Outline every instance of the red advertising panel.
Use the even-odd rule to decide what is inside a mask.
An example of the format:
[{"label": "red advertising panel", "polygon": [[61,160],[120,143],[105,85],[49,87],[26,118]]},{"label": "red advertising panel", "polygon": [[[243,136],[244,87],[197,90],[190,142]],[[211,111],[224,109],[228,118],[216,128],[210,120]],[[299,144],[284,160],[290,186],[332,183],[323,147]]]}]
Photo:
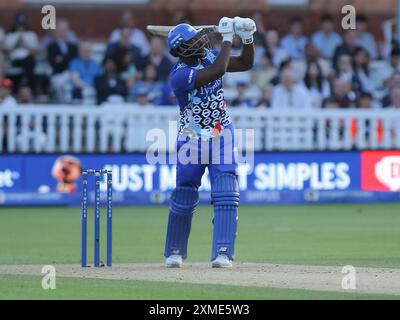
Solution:
[{"label": "red advertising panel", "polygon": [[363,151],[361,157],[362,175],[362,189],[370,191],[400,191],[400,151]]}]

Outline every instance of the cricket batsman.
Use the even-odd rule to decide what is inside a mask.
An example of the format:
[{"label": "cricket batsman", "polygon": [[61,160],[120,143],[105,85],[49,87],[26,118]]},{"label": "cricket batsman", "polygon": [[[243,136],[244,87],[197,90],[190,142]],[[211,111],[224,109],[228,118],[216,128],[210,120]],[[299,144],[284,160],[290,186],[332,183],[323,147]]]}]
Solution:
[{"label": "cricket batsman", "polygon": [[[188,24],[179,24],[170,30],[167,40],[171,55],[180,58],[170,73],[170,82],[180,108],[180,118],[177,142],[177,159],[176,187],[171,195],[165,250],[166,267],[182,267],[182,262],[187,256],[187,249],[193,214],[199,201],[198,189],[201,184],[201,179],[207,167],[209,172],[211,185],[211,200],[214,207],[212,257],[212,267],[219,268],[231,267],[234,259],[234,252],[237,229],[239,198],[239,190],[236,172],[237,166],[234,149],[234,126],[225,107],[222,77],[227,72],[239,72],[248,70],[253,67],[254,55],[253,33],[257,30],[253,19],[237,17],[233,18],[224,17],[219,21],[218,30],[222,37],[220,53],[210,48],[207,33]],[[232,41],[235,35],[239,36],[244,44],[241,56],[230,56]],[[189,152],[191,162],[181,158]]]}]

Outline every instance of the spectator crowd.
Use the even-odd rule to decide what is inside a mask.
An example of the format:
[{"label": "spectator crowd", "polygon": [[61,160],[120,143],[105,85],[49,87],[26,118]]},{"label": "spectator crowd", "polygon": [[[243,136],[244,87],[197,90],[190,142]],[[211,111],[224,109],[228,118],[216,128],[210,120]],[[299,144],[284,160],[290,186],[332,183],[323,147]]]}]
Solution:
[{"label": "spectator crowd", "polygon": [[[17,14],[10,29],[0,25],[0,105],[15,105],[19,103],[99,104],[132,102],[143,107],[154,105],[175,106],[176,101],[168,81],[169,72],[176,61],[168,52],[165,39],[158,37],[150,37],[142,30],[136,27],[132,12],[123,12],[119,26],[112,31],[107,42],[101,43],[79,38],[66,19],[58,18],[56,29],[40,39],[30,28],[27,16],[22,13]],[[238,73],[227,73],[224,77],[225,96],[229,107],[267,108],[276,109],[290,108],[303,109],[324,108],[328,109],[349,108],[400,108],[400,49],[394,45],[385,56],[386,48],[382,48],[368,29],[368,19],[358,14],[356,30],[336,31],[337,24],[331,15],[322,15],[319,30],[308,36],[304,32],[303,20],[296,17],[290,18],[288,34],[281,34],[275,28],[266,28],[261,14],[257,13],[252,16],[258,26],[255,36],[256,53],[254,69]],[[241,39],[234,39],[232,53],[239,53],[241,49]],[[214,45],[218,48],[218,38],[211,34]]]}]

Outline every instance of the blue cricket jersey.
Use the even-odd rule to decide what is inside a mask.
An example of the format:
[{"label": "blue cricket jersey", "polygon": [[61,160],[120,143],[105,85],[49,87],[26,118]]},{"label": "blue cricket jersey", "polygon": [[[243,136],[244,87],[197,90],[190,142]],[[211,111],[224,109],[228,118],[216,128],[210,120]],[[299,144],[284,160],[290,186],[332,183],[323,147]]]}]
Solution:
[{"label": "blue cricket jersey", "polygon": [[222,78],[216,80],[195,90],[195,86],[198,70],[213,64],[217,57],[218,52],[206,49],[206,56],[201,60],[197,66],[190,66],[180,61],[177,62],[170,73],[170,83],[178,102],[180,109],[180,120],[178,132],[186,134],[195,137],[207,140],[212,137],[219,135],[223,129],[229,125],[231,121],[225,107],[225,103],[222,82]]}]

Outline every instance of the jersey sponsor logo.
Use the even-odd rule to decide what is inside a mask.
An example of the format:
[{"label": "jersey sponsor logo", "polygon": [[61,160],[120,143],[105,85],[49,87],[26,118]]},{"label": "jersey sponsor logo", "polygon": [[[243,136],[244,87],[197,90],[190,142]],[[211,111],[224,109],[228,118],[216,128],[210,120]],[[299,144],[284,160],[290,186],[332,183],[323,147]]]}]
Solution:
[{"label": "jersey sponsor logo", "polygon": [[199,114],[203,111],[202,110],[198,105],[196,105],[192,107],[192,110],[193,114]]},{"label": "jersey sponsor logo", "polygon": [[188,77],[188,83],[190,84],[192,82],[194,71],[192,68],[191,70]]},{"label": "jersey sponsor logo", "polygon": [[[211,97],[211,99],[216,99],[216,98],[213,94],[215,90],[217,90],[218,87],[222,85],[222,81],[221,79],[217,79],[209,84],[210,85],[202,86],[200,89],[200,94],[206,96],[210,95]],[[223,94],[223,90],[221,87],[217,93],[219,92],[219,91]]]}]

